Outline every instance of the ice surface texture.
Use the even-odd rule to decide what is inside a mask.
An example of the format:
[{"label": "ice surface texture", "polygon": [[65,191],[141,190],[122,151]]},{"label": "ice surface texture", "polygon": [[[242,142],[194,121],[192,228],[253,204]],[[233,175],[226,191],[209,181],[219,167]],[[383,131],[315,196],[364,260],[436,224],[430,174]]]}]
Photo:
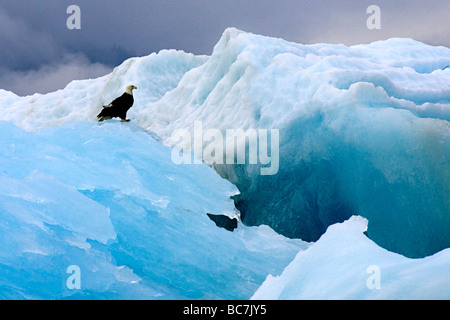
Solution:
[{"label": "ice surface texture", "polygon": [[[101,124],[82,122],[42,130],[37,133],[28,133],[7,122],[0,122],[0,299],[249,299],[269,273],[279,274],[299,250],[308,246],[301,241],[284,238],[267,227],[246,227],[241,225],[232,233],[216,226],[205,213],[212,212],[231,216],[236,214],[233,204],[229,196],[237,192],[233,185],[220,177],[207,165],[177,166],[172,163],[169,149],[153,139],[145,130],[131,123],[125,125],[117,121]],[[81,273],[81,288],[72,290],[65,284],[69,276],[67,270],[71,265],[79,266]]]},{"label": "ice surface texture", "polygon": [[367,220],[358,216],[353,216],[348,221],[330,226],[327,231],[315,244],[305,251],[301,251],[280,276],[269,276],[252,298],[257,299],[450,299],[450,272],[449,266],[450,248],[425,259],[409,259],[403,256],[389,252],[379,247],[363,234],[367,227]]}]

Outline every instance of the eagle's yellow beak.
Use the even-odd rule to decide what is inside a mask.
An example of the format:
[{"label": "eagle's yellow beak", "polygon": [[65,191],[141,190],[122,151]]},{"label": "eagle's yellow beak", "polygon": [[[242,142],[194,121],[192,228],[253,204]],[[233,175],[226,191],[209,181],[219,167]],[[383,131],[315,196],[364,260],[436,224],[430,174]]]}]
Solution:
[{"label": "eagle's yellow beak", "polygon": [[133,85],[133,89],[137,89],[137,87]]}]

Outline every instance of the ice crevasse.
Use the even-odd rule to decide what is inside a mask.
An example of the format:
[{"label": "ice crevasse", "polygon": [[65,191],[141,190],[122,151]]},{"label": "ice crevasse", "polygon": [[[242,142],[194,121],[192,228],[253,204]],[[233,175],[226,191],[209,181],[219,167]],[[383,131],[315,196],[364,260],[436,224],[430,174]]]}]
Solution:
[{"label": "ice crevasse", "polygon": [[[438,253],[445,262],[450,244],[450,70],[450,48],[430,46],[410,39],[395,39],[354,46],[324,44],[304,45],[244,32],[230,27],[225,32],[210,56],[198,56],[169,49],[145,57],[128,59],[110,74],[98,79],[75,81],[62,90],[44,95],[20,97],[0,89],[0,118],[32,132],[82,121],[95,121],[100,108],[122,92],[127,84],[132,83],[140,87],[135,93],[135,104],[127,116],[137,125],[156,134],[165,145],[174,147],[178,142],[172,135],[178,128],[193,132],[195,121],[201,121],[204,129],[278,129],[280,133],[279,169],[276,175],[260,176],[259,165],[214,165],[215,171],[235,184],[240,193],[234,200],[246,225],[267,225],[287,237],[317,242],[305,252],[301,251],[279,278],[269,277],[255,296],[261,296],[269,285],[280,287],[278,297],[305,297],[288,288],[280,289],[298,275],[293,270],[305,270],[306,264],[325,260],[326,248],[333,230],[338,243],[340,226],[361,228],[351,216],[360,216],[367,225],[343,247],[336,248],[337,252],[365,243],[370,252],[376,252],[395,264]],[[345,297],[365,297],[361,290],[367,290],[364,285]],[[442,267],[440,276],[449,279]],[[32,178],[43,178],[37,173]],[[349,249],[348,256],[354,257]]]}]

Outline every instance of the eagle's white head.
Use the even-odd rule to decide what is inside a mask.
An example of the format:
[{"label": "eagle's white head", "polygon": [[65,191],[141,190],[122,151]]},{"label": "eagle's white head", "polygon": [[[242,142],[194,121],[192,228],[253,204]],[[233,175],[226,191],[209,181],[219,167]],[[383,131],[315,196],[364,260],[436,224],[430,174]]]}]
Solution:
[{"label": "eagle's white head", "polygon": [[131,95],[133,94],[132,91],[133,89],[137,89],[137,87],[133,85],[128,85],[130,86],[127,86],[125,91],[126,93]]}]

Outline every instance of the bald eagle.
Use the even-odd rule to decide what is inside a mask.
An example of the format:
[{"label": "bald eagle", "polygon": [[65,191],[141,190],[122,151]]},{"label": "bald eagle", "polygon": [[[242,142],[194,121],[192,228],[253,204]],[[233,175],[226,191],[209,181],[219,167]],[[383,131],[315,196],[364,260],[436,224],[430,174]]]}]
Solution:
[{"label": "bald eagle", "polygon": [[125,92],[119,97],[114,100],[109,104],[103,107],[102,111],[97,115],[98,121],[101,122],[115,117],[119,117],[123,122],[128,122],[131,120],[126,119],[126,115],[127,111],[131,108],[134,102],[133,94],[132,90],[138,88],[134,85],[130,85],[126,87]]}]

